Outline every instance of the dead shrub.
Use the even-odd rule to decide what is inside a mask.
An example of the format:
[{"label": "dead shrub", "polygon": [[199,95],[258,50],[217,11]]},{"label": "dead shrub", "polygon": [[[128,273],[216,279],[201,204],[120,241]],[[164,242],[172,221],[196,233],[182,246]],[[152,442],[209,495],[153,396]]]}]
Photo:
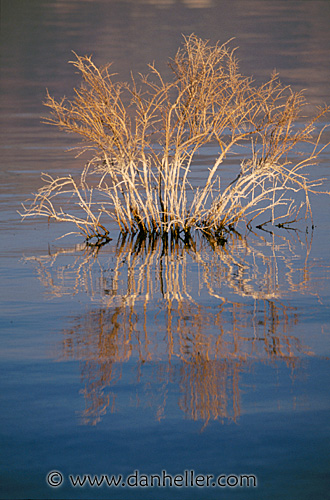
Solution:
[{"label": "dead shrub", "polygon": [[[184,38],[183,46],[169,63],[173,73],[173,81],[165,82],[154,64],[149,65],[149,74],[129,83],[116,82],[110,64],[100,69],[96,67],[91,58],[78,56],[72,64],[82,75],[82,83],[72,100],[64,99],[57,101],[48,94],[45,105],[52,111],[46,121],[68,132],[78,134],[83,140],[80,152],[91,151],[91,158],[78,180],[69,175],[57,178],[43,174],[44,184],[29,207],[24,207],[23,217],[40,215],[60,221],[72,221],[87,238],[95,237],[107,240],[109,233],[106,224],[107,216],[116,221],[122,233],[189,235],[193,228],[208,234],[221,234],[243,220],[247,226],[259,215],[269,213],[269,221],[295,219],[302,206],[295,194],[303,192],[306,215],[311,215],[309,195],[317,191],[323,180],[310,181],[307,168],[315,164],[319,155],[326,146],[320,143],[322,129],[314,124],[328,111],[328,107],[319,108],[314,117],[306,121],[302,116],[306,102],[302,92],[295,92],[288,86],[283,86],[275,73],[266,84],[256,86],[252,80],[240,74],[234,52],[227,43],[213,46],[193,35]],[[213,144],[217,153],[205,176],[205,183],[197,188],[190,183],[191,168],[196,155],[207,144]],[[243,148],[245,158],[227,186],[221,185],[221,168],[227,157]]]}]

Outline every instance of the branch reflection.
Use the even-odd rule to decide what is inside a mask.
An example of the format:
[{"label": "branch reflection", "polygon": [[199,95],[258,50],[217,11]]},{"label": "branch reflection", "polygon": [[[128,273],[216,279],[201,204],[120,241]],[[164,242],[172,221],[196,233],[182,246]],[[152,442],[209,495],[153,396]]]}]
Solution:
[{"label": "branch reflection", "polygon": [[[90,297],[92,304],[89,310],[73,320],[69,328],[64,330],[57,358],[80,360],[85,406],[83,418],[85,424],[96,424],[107,411],[117,411],[116,384],[123,377],[132,377],[137,387],[138,397],[154,407],[157,418],[166,418],[167,400],[175,389],[177,404],[187,417],[207,423],[211,419],[237,419],[241,412],[239,377],[256,362],[271,363],[284,362],[294,370],[302,354],[311,354],[291,332],[298,321],[297,313],[284,299],[288,293],[296,292],[311,293],[310,268],[307,262],[309,243],[273,236],[254,239],[253,244],[238,235],[224,246],[200,238],[190,245],[177,241],[165,246],[161,240],[118,239],[117,245],[108,245],[102,248],[77,247],[70,249],[59,249],[42,258],[34,258],[40,279],[51,296],[85,293]],[[296,253],[296,249],[305,251],[303,257]]]}]

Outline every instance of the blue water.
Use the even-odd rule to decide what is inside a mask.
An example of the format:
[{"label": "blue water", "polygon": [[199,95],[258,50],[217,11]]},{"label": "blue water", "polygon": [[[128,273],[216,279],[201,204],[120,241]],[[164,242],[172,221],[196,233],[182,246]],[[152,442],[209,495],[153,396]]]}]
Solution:
[{"label": "blue water", "polygon": [[[138,385],[132,376],[133,363],[126,364],[121,381],[114,389],[119,402],[117,412],[105,417],[95,426],[78,425],[83,403],[77,396],[81,388],[79,373],[75,362],[53,363],[33,359],[16,363],[4,363],[2,367],[8,392],[3,410],[4,419],[2,445],[7,452],[1,459],[3,498],[26,498],[26,491],[33,492],[33,498],[56,498],[60,497],[83,498],[155,498],[200,498],[201,492],[193,488],[153,491],[129,488],[112,491],[107,488],[93,489],[68,487],[68,474],[131,474],[137,469],[142,474],[159,474],[164,469],[170,474],[181,474],[187,469],[203,474],[253,474],[258,477],[258,489],[240,491],[236,488],[225,492],[238,498],[266,496],[276,499],[280,490],[284,498],[306,498],[313,496],[326,499],[326,483],[329,464],[328,449],[329,428],[328,409],[319,380],[328,383],[327,362],[310,360],[294,382],[288,383],[292,370],[279,367],[255,366],[253,372],[243,373],[240,381],[245,390],[241,400],[245,412],[236,423],[212,421],[204,428],[201,422],[186,419],[177,409],[178,387],[169,385],[166,413],[163,420],[158,421],[152,408],[136,404]],[[45,475],[52,469],[61,471],[65,478],[63,486],[52,491],[45,486]],[[203,498],[218,498],[220,492],[204,488],[202,492]],[[161,390],[160,384],[155,381],[150,388],[154,391]],[[152,367],[147,367],[142,376],[147,378]],[[305,369],[310,373],[306,381]]]},{"label": "blue water", "polygon": [[[145,71],[146,63],[156,60],[166,76],[166,62],[181,43],[181,34],[193,32],[214,42],[235,36],[242,72],[262,82],[275,67],[285,81],[296,89],[305,88],[309,100],[317,105],[329,100],[330,6],[327,1],[220,1],[212,0],[160,1],[8,1],[1,2],[0,89],[0,176],[1,374],[0,497],[4,499],[50,498],[173,499],[291,499],[329,498],[329,382],[330,284],[329,197],[313,197],[314,230],[302,222],[298,232],[281,232],[274,236],[261,232],[247,235],[246,243],[231,241],[215,255],[205,243],[199,241],[196,252],[185,250],[163,256],[159,246],[152,252],[133,253],[128,243],[120,248],[114,227],[111,232],[113,240],[96,255],[83,248],[81,237],[58,238],[72,227],[33,219],[22,222],[18,213],[21,203],[40,187],[40,172],[56,174],[81,168],[82,160],[64,150],[75,145],[75,139],[41,123],[46,87],[58,97],[70,94],[78,79],[68,63],[72,52],[92,54],[99,65],[113,60],[121,78],[129,78],[130,71]],[[185,470],[200,474],[249,474],[257,476],[257,487],[72,487],[69,475],[132,475],[137,469],[140,474],[184,474]],[[313,175],[326,178],[325,188],[330,190],[329,148]],[[51,487],[45,480],[50,471],[60,471],[64,484]],[[213,149],[206,149],[200,163],[207,167]]]}]

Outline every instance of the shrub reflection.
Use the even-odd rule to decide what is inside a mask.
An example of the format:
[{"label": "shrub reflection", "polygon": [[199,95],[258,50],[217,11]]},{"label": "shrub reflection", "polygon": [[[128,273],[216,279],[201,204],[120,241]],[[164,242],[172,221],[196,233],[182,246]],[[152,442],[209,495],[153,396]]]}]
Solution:
[{"label": "shrub reflection", "polygon": [[124,370],[128,370],[137,384],[138,398],[155,408],[156,418],[165,418],[167,401],[172,386],[176,388],[178,405],[187,417],[207,423],[211,419],[237,419],[241,411],[239,382],[241,374],[257,362],[274,363],[281,361],[295,369],[302,354],[311,354],[290,331],[299,319],[294,309],[282,301],[288,292],[311,291],[309,266],[307,262],[309,244],[303,258],[294,251],[305,248],[301,241],[276,237],[255,238],[252,244],[237,234],[225,247],[201,238],[188,244],[178,241],[165,245],[162,240],[140,240],[119,238],[117,245],[108,245],[103,248],[79,247],[58,250],[42,258],[35,258],[39,276],[50,295],[87,293],[93,305],[89,311],[74,319],[64,331],[57,358],[80,360],[85,406],[83,418],[85,424],[96,424],[106,412],[117,410],[116,384],[121,378]]}]

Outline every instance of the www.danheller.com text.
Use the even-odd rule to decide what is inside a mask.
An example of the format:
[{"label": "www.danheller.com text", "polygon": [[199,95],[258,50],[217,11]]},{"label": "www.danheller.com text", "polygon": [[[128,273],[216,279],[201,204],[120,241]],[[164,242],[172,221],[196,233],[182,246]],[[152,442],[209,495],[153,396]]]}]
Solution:
[{"label": "www.danheller.com text", "polygon": [[[257,487],[257,477],[253,474],[231,474],[227,475],[223,474],[216,476],[212,474],[204,474],[196,473],[192,470],[186,470],[181,474],[169,474],[163,469],[160,474],[145,474],[135,470],[133,473],[126,476],[120,475],[110,475],[106,474],[96,475],[89,474],[77,475],[68,474],[67,479],[72,487],[82,487],[86,486],[95,487],[127,487],[131,488],[138,487],[203,487],[227,487],[231,488],[236,487]],[[46,479],[49,486],[54,487],[60,487],[65,481],[65,476],[60,472],[55,470],[48,473]]]}]

